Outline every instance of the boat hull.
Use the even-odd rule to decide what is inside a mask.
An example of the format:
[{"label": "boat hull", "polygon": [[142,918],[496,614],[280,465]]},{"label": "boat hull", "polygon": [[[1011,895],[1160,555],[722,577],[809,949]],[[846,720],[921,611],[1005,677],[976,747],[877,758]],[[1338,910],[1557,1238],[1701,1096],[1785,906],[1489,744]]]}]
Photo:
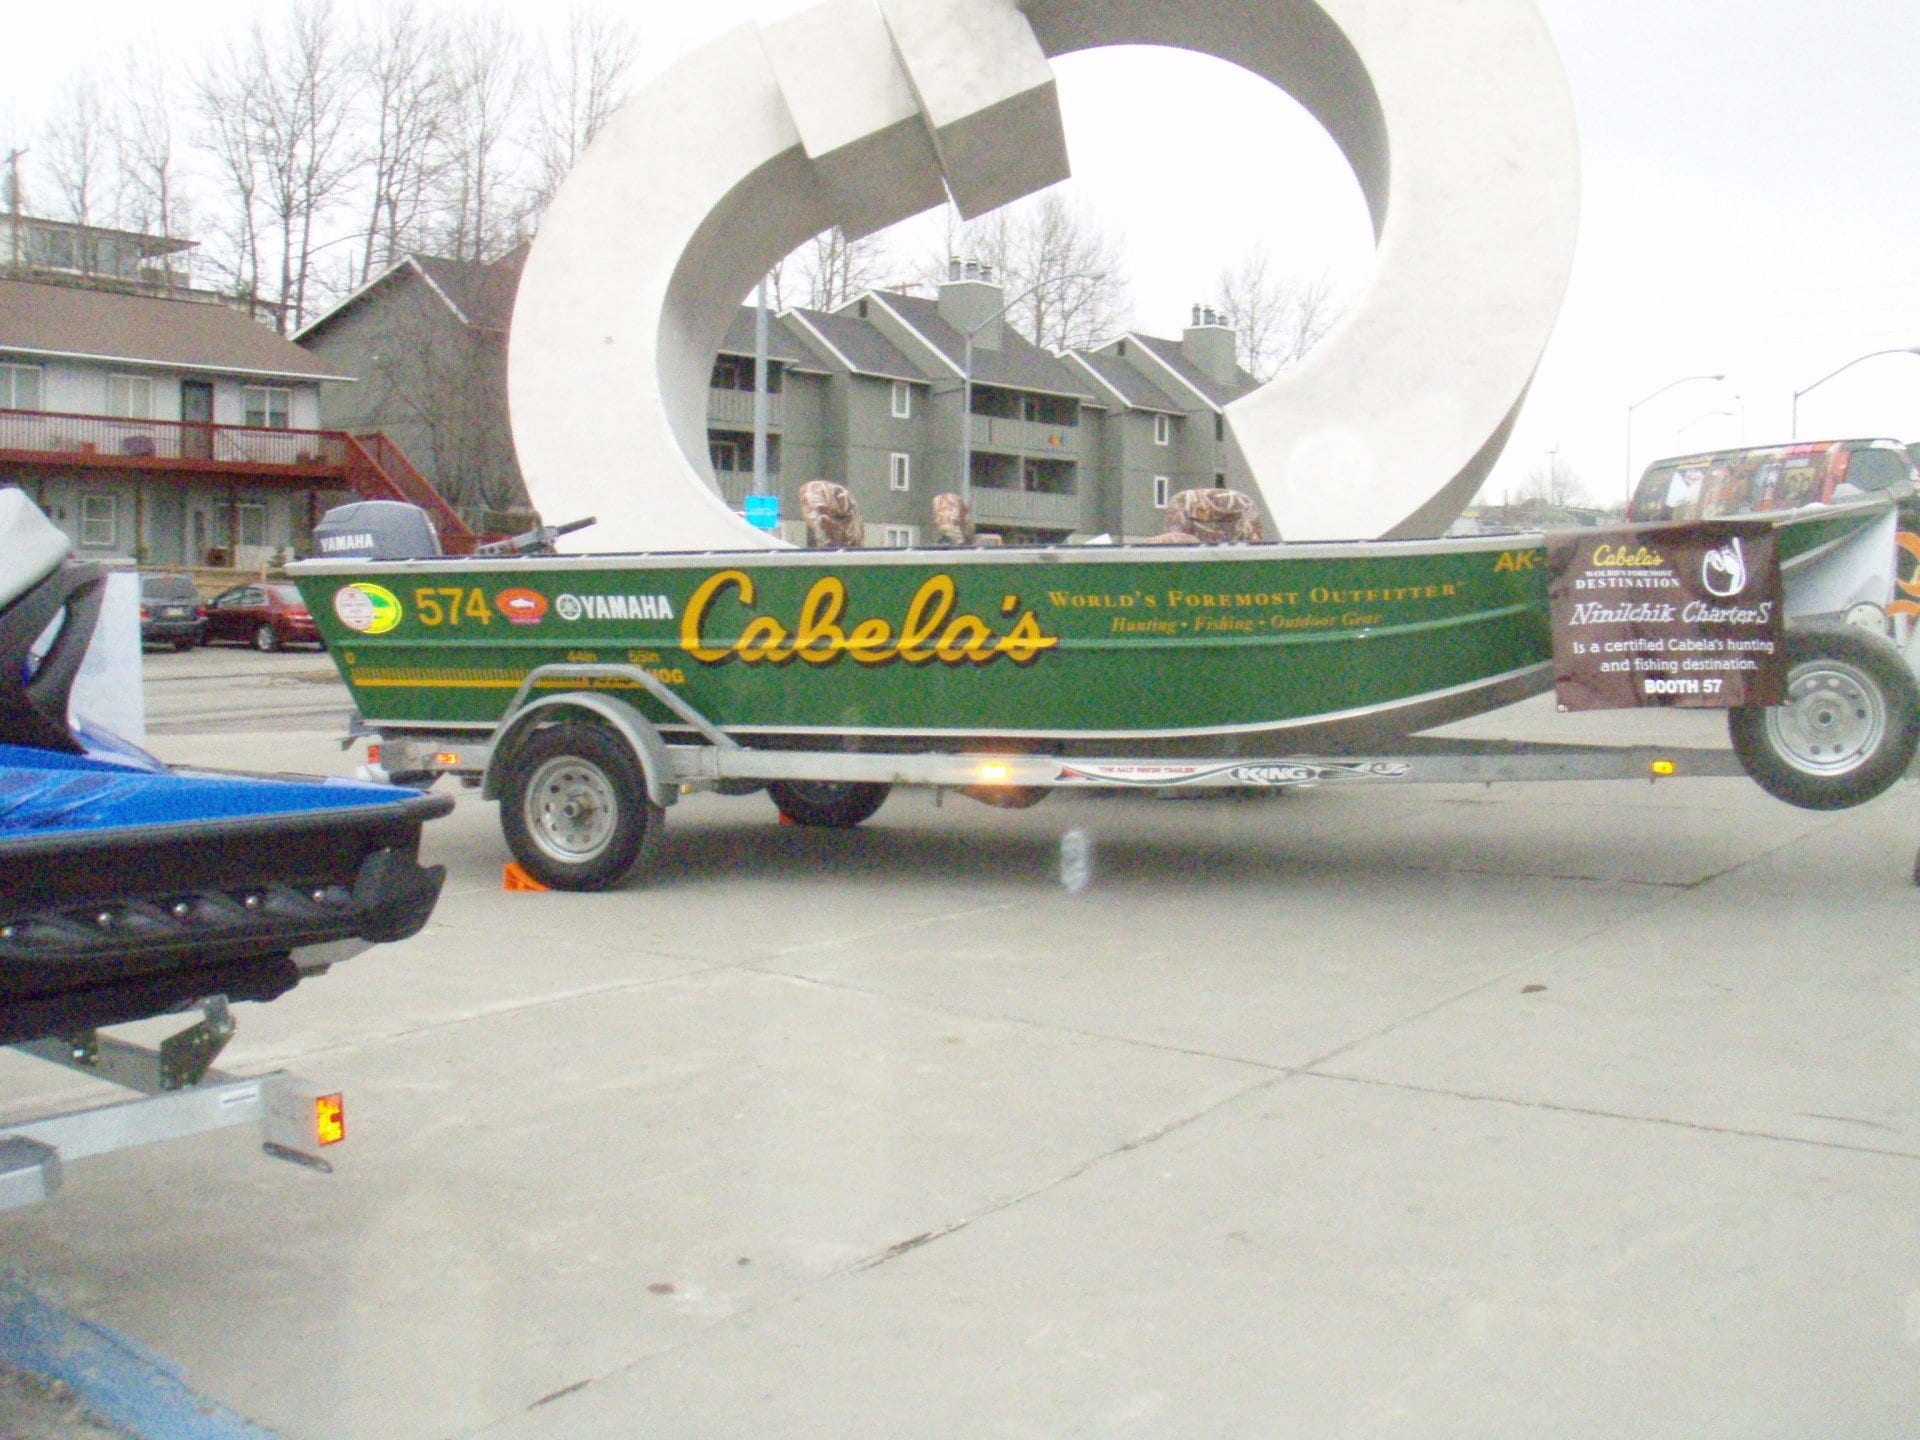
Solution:
[{"label": "boat hull", "polygon": [[[646,670],[702,715],[730,733],[805,744],[826,735],[961,746],[992,738],[1113,750],[1201,740],[1215,753],[1279,734],[1295,745],[1366,744],[1493,708],[1551,687],[1553,673],[1543,535],[1427,541],[1221,547],[1078,547],[1070,549],[600,556],[409,562],[306,562],[294,572],[363,717],[377,729],[484,729],[497,722],[536,666],[625,664]],[[1783,555],[1823,544],[1840,531],[1838,515],[1783,531]],[[682,725],[630,682],[611,679],[668,730]]]}]

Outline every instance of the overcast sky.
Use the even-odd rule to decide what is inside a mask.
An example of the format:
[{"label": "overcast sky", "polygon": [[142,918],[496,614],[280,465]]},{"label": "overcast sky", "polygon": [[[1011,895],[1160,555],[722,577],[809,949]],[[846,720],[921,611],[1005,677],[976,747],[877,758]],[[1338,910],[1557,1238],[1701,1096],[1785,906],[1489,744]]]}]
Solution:
[{"label": "overcast sky", "polygon": [[[1584,154],[1582,239],[1568,301],[1520,425],[1490,488],[1497,492],[1557,451],[1599,498],[1617,498],[1628,477],[1627,406],[1679,377],[1723,371],[1727,380],[1684,383],[1634,411],[1632,465],[1681,449],[1786,438],[1792,392],[1873,349],[1920,345],[1920,194],[1914,157],[1920,134],[1920,7],[1911,0],[1857,0],[1822,6],[1776,0],[1540,0],[1572,82]],[[1117,51],[1060,62],[1063,102],[1078,191],[1125,239],[1140,328],[1175,334],[1217,270],[1259,239],[1300,274],[1328,273],[1351,292],[1366,285],[1371,241],[1358,191],[1331,142],[1284,95],[1218,62],[1166,52]],[[6,23],[13,64],[0,100],[0,132],[27,139],[63,76],[61,57],[104,56],[136,43],[181,57],[247,23],[244,6],[180,0],[158,12],[147,0],[90,0],[82,12],[23,6]],[[1884,434],[1920,440],[1920,355],[1869,359],[1801,399],[1801,435]],[[630,9],[647,45],[640,66],[657,71],[700,41],[739,23],[804,9],[804,0],[645,0]],[[496,0],[534,28],[565,10],[552,0]]]}]

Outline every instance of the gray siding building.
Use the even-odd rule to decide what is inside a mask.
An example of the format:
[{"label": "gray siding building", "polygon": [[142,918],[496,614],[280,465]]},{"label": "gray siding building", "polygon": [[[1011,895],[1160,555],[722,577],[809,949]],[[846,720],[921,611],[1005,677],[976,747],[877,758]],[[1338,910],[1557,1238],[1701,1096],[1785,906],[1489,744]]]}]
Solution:
[{"label": "gray siding building", "polygon": [[[975,527],[1012,543],[1047,543],[1104,534],[1129,541],[1161,533],[1160,511],[1174,492],[1219,485],[1252,489],[1224,445],[1223,406],[1257,385],[1234,361],[1235,333],[1222,317],[1200,309],[1179,341],[1130,333],[1094,350],[1055,355],[1032,344],[1004,322],[1002,288],[973,267],[948,280],[934,297],[873,291],[831,313],[795,308],[769,318],[769,484],[781,497],[782,534],[804,541],[797,513],[797,489],[812,478],[846,485],[860,509],[870,546],[906,546],[932,540],[932,497],[959,490],[964,454]],[[751,490],[754,311],[742,309],[717,356],[709,399],[710,458],[716,488],[737,507]]]}]

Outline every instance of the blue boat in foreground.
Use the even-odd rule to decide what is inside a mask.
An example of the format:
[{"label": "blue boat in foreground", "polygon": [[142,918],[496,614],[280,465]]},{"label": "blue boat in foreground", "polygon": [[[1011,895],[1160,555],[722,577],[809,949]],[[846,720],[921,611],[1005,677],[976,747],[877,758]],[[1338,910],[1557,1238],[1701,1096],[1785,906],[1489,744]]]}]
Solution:
[{"label": "blue boat in foreground", "polygon": [[266,1001],[371,944],[404,939],[423,927],[439,895],[445,871],[418,861],[421,826],[451,809],[451,798],[358,781],[201,772],[171,768],[119,738],[69,720],[70,695],[100,612],[105,575],[99,567],[71,559],[66,538],[17,490],[0,491],[0,1044],[83,1036],[99,1027],[190,1009],[211,999]]}]

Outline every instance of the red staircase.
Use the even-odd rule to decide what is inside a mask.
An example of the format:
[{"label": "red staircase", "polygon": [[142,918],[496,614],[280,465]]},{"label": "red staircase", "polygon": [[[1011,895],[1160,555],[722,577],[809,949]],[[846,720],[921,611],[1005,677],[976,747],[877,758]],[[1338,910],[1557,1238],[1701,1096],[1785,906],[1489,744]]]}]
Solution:
[{"label": "red staircase", "polygon": [[346,437],[346,481],[362,497],[401,500],[421,507],[432,517],[444,551],[452,555],[471,555],[479,541],[428,480],[391,440],[379,432]]}]

